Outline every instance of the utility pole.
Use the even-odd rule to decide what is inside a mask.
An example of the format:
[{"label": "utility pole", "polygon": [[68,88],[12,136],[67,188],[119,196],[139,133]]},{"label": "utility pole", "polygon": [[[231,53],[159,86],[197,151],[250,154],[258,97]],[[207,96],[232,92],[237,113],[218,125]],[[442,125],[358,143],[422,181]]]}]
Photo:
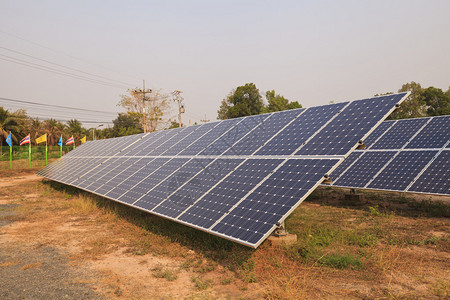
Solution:
[{"label": "utility pole", "polygon": [[184,113],[185,111],[184,106],[181,105],[181,95],[182,91],[178,90],[175,90],[173,93],[173,94],[179,96],[177,97],[178,103],[179,112],[178,115],[178,122],[180,128],[182,126],[181,121],[181,113]]},{"label": "utility pole", "polygon": [[148,132],[147,131],[146,113],[145,106],[145,101],[148,101],[145,95],[148,93],[152,93],[152,90],[150,89],[145,90],[145,80],[143,80],[143,89],[136,89],[131,91],[132,93],[137,94],[142,94],[142,109],[143,121],[143,125],[144,133]]},{"label": "utility pole", "polygon": [[206,119],[206,115],[205,113],[205,117],[202,121],[201,119],[200,122],[206,123],[210,121],[211,120]]}]

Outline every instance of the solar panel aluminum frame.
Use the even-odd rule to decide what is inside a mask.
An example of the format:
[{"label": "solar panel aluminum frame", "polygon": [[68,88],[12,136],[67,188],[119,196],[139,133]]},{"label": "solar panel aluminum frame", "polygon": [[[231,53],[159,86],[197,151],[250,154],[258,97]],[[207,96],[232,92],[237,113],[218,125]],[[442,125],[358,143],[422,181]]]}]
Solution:
[{"label": "solar panel aluminum frame", "polygon": [[[356,150],[354,151],[363,153],[349,165],[334,181],[336,182],[352,168],[363,157],[365,153],[376,152],[389,152],[396,151],[397,153],[388,161],[384,165],[380,167],[379,171],[370,179],[364,187],[348,186],[344,186],[334,183],[330,186],[341,188],[360,189],[377,191],[398,192],[404,192],[416,194],[447,196],[450,194],[441,193],[423,192],[410,190],[414,184],[420,177],[438,157],[450,144],[450,140],[445,143],[441,148],[407,148],[410,142],[423,131],[430,122],[435,118],[450,117],[448,116],[438,116],[434,117],[415,118],[418,119],[428,119],[400,149],[371,149],[373,145],[374,145],[386,135],[398,122],[402,122],[402,120],[398,120],[392,121],[392,125],[374,141],[372,145],[365,150]],[[394,160],[396,156],[403,152],[411,152],[424,151],[431,151],[436,153],[433,157],[422,169],[405,189],[393,189],[371,188],[369,186],[386,167]],[[406,120],[413,120],[411,119],[403,119]]]},{"label": "solar panel aluminum frame", "polygon": [[[239,201],[225,214],[211,226],[207,229],[178,219],[181,214],[174,218],[138,207],[131,204],[87,189],[79,188],[83,190],[129,206],[134,208],[160,216],[208,233],[214,235],[254,248],[256,248],[276,229],[277,225],[273,225],[271,229],[256,243],[249,243],[239,239],[213,231],[212,228],[217,224],[230,212],[246,199],[247,196],[249,195],[265,182],[272,175],[270,174],[257,184]],[[268,159],[279,158],[284,159],[282,163],[277,166],[274,172],[290,159],[310,159],[314,160],[327,159],[335,159],[336,163],[330,169],[329,173],[336,169],[343,160],[354,150],[358,147],[358,143],[349,149],[345,155],[302,155],[294,156],[301,148],[324,128],[352,103],[359,100],[355,100],[350,102],[324,124],[321,128],[317,130],[295,151],[291,155],[281,157],[267,156],[269,157],[252,155],[266,144],[284,129],[287,125],[281,129],[275,134],[250,156],[243,156],[244,161],[251,159]],[[284,214],[280,221],[283,222],[303,201],[320,184],[322,180],[318,180],[295,204],[288,212]],[[380,125],[383,120],[396,108],[392,107],[389,112],[368,131],[361,139],[364,139],[371,134],[376,127]],[[216,156],[204,156],[214,160],[232,158],[240,159],[240,156],[224,156],[225,150],[222,155]],[[408,92],[401,98],[397,104],[402,103],[409,94]],[[120,157],[120,154],[124,149],[113,155],[113,157]],[[185,158],[202,158],[203,156],[188,156]],[[295,118],[297,118],[309,109],[303,109],[301,113]],[[249,132],[236,141],[233,145],[249,134]],[[210,145],[226,133],[224,133],[208,145]],[[182,158],[177,156],[167,156],[173,158],[173,157]],[[151,156],[162,158],[163,156]],[[227,176],[233,172],[230,171]],[[263,121],[258,126],[265,122]],[[233,127],[240,123],[238,122]],[[144,156],[150,158],[150,156]],[[181,168],[180,166],[177,170]]]}]

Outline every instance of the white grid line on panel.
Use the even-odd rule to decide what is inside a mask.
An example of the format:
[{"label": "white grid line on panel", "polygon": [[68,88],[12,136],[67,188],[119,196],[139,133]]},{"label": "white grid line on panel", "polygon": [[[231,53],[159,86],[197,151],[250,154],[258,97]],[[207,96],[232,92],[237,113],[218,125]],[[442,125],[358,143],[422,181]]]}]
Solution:
[{"label": "white grid line on panel", "polygon": [[[185,163],[170,174],[163,180],[156,185],[148,191],[142,196],[132,203],[133,205],[139,201],[162,183],[168,178],[169,178],[180,169],[185,165],[195,158],[197,158],[198,153],[197,155],[191,156],[190,157],[186,163]],[[223,154],[224,153],[234,145],[244,138],[263,123],[266,120],[272,116],[272,114],[270,114],[262,120],[263,121],[249,131],[244,135],[237,141],[234,143],[221,154]],[[163,203],[166,199],[157,204],[151,211],[153,211],[152,212]],[[205,168],[207,167],[215,161],[215,159],[211,158],[209,158],[213,160],[208,164],[207,164]],[[233,128],[236,126],[242,122],[240,122],[231,128]],[[181,158],[176,156],[172,158]],[[208,146],[212,144],[211,142]],[[199,171],[196,175],[200,172],[202,171]]]},{"label": "white grid line on panel", "polygon": [[408,191],[412,186],[418,179],[428,168],[436,159],[445,149],[450,143],[450,140],[444,144],[444,145],[436,154],[421,171],[405,189],[404,191]]},{"label": "white grid line on panel", "polygon": [[101,165],[105,163],[115,156],[116,155],[122,151],[130,147],[134,144],[143,139],[147,134],[145,134],[140,138],[131,143],[122,150],[120,151],[116,154],[112,156],[107,156],[108,159],[94,167],[84,174],[78,177],[74,180],[70,182],[70,185],[74,182],[79,179],[83,176],[87,175],[88,174],[97,168]]},{"label": "white grid line on panel", "polygon": [[[144,181],[166,164],[166,163],[170,161],[171,159],[168,160],[168,161],[156,169],[145,177],[139,182],[134,185],[130,190],[131,190]],[[210,143],[209,143],[207,147],[219,139],[225,134],[228,132],[225,132],[222,134]],[[235,127],[239,124],[241,123],[244,118],[243,118],[233,126],[230,129],[230,130]],[[119,200],[123,195],[118,198]],[[136,203],[137,201],[133,202]],[[156,155],[155,157],[157,157]]]},{"label": "white grid line on panel", "polygon": [[[287,158],[281,162],[275,169],[264,178],[239,201],[233,206],[231,207],[227,213],[226,213],[220,218],[212,225],[208,229],[211,230],[218,224],[238,206],[252,193],[268,179],[274,173],[284,165],[289,159],[290,158]],[[348,102],[343,108],[332,117],[313,134],[301,145],[294,151],[293,152],[290,156],[294,156],[303,146],[315,136],[324,128],[338,116],[343,110],[349,106],[352,102]]]},{"label": "white grid line on panel", "polygon": [[399,120],[396,120],[391,122],[392,124],[371,144],[373,145],[371,145],[366,149],[371,149],[380,139],[390,131],[397,122]]},{"label": "white grid line on panel", "polygon": [[[212,164],[218,159],[226,158],[227,159],[231,158],[236,159],[244,159],[244,160],[214,185],[203,194],[187,208],[179,214],[177,215],[176,219],[177,219],[192,207],[206,195],[212,190],[216,187],[228,177],[231,173],[237,169],[249,159],[253,154],[257,152],[260,148],[258,148],[249,156],[245,156],[241,158],[239,158],[235,156],[229,156],[221,155],[219,156],[210,163]],[[185,185],[187,184],[201,172],[201,171],[194,175],[190,180],[189,180],[182,185],[157,206],[153,209],[155,209],[168,199],[180,189]],[[274,136],[278,134],[288,126],[302,115],[308,109],[303,109],[301,112],[286,125],[277,132]],[[228,149],[222,153],[227,153],[225,152],[229,150]],[[264,119],[267,120],[268,118]],[[242,137],[243,138],[246,136]],[[272,159],[274,158],[269,158]]]}]

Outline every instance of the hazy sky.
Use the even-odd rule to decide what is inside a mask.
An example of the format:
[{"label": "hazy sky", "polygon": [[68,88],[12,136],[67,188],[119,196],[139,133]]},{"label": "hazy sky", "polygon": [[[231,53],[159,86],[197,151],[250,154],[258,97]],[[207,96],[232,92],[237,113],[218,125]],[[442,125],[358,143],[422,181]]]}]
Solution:
[{"label": "hazy sky", "polygon": [[[170,92],[176,89],[182,90],[186,109],[183,119],[184,124],[205,118],[215,120],[220,102],[232,89],[249,82],[254,82],[262,94],[272,89],[291,100],[297,100],[305,107],[341,101],[358,99],[389,91],[397,91],[404,82],[416,81],[427,87],[431,85],[446,90],[450,84],[450,1],[244,1],[43,1],[0,0],[0,97],[113,112],[118,112],[119,95],[125,93],[127,88],[141,87],[144,78],[149,88]],[[7,61],[19,59],[37,64],[51,65],[9,50],[18,51],[31,56],[122,82],[120,87],[105,86],[35,69]],[[56,70],[63,70],[58,66],[52,65]],[[82,119],[78,114],[72,116]]]}]

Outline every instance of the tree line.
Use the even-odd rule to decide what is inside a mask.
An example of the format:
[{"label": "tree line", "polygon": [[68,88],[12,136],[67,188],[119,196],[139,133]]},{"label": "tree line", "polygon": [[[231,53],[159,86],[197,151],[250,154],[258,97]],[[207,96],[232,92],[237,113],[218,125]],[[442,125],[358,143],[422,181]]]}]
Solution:
[{"label": "tree line", "polygon": [[[0,147],[10,132],[15,144],[30,133],[33,145],[37,137],[46,134],[49,146],[56,145],[61,135],[66,139],[73,135],[77,145],[82,137],[87,136],[88,140],[92,139],[93,131],[97,139],[109,138],[142,133],[145,124],[149,131],[175,127],[179,124],[164,119],[170,109],[170,97],[157,91],[147,98],[143,99],[137,94],[131,91],[129,95],[122,95],[118,106],[125,108],[126,112],[118,114],[111,127],[101,128],[85,128],[79,120],[73,119],[64,124],[54,119],[42,120],[28,116],[25,110],[9,111],[0,106]],[[273,90],[265,91],[265,100],[254,83],[248,83],[232,90],[222,101],[218,110],[218,119],[227,119],[291,109],[301,108],[303,106],[297,101],[291,101]],[[433,87],[424,88],[418,83],[412,81],[403,85],[397,92],[411,91],[410,96],[402,103],[401,108],[390,115],[388,119],[398,119],[445,115],[450,115],[450,88],[446,91]],[[392,94],[391,91],[383,94]]]},{"label": "tree line", "polygon": [[[265,93],[267,104],[263,101],[262,95],[253,83],[248,83],[235,89],[222,101],[218,111],[217,119],[227,119],[285,110],[299,108],[303,106],[296,101],[292,102],[284,97],[276,93],[272,90]],[[400,109],[392,113],[388,119],[400,119],[433,116],[446,115],[450,115],[450,88],[446,91],[433,87],[424,88],[418,83],[413,81],[402,85],[398,92],[402,92],[411,91],[410,95],[401,105]],[[381,94],[381,95],[394,94],[391,92]]]}]

